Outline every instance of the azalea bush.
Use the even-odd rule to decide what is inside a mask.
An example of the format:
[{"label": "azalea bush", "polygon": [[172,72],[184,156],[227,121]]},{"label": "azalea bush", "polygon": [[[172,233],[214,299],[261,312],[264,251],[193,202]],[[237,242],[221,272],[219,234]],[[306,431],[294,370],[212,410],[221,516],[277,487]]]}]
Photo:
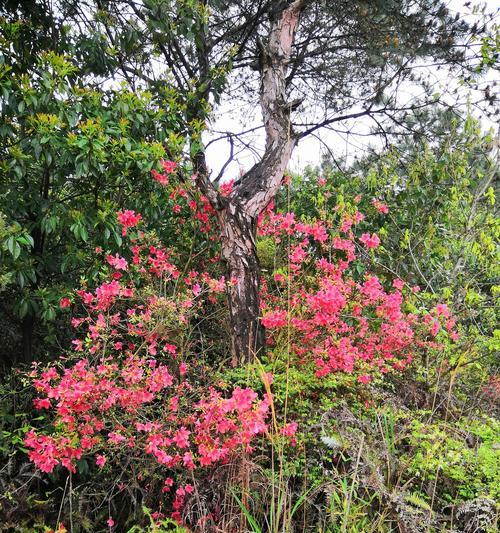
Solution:
[{"label": "azalea bush", "polygon": [[[129,462],[147,487],[153,480],[145,472],[163,472],[164,480],[160,491],[166,496],[162,506],[180,523],[184,502],[194,490],[191,479],[194,471],[230,461],[238,452],[250,453],[256,436],[266,432],[270,398],[260,398],[252,389],[237,387],[229,391],[218,390],[202,376],[206,368],[189,346],[190,322],[203,315],[206,301],[215,302],[225,290],[225,278],[214,279],[206,272],[181,273],[172,261],[172,252],[154,244],[151,237],[137,230],[142,216],[129,210],[117,214],[125,236],[132,240],[128,259],[119,255],[107,255],[99,250],[108,266],[107,277],[95,290],[81,289],[73,296],[62,298],[61,308],[74,312],[71,323],[76,332],[72,351],[50,366],[36,366],[28,375],[38,393],[33,405],[43,413],[48,412],[49,428],[34,428],[28,432],[24,441],[30,459],[42,472],[51,473],[60,465],[73,474],[78,474],[83,464],[94,463],[96,468],[109,471]],[[160,509],[155,516],[163,517]]]},{"label": "azalea bush", "polygon": [[[498,333],[499,219],[495,216],[497,189],[495,178],[497,171],[497,154],[491,132],[483,132],[478,121],[469,116],[463,121],[452,119],[450,134],[443,138],[397,143],[388,150],[365,157],[347,167],[340,168],[327,157],[319,167],[306,169],[302,174],[292,178],[290,189],[290,210],[287,206],[286,194],[281,194],[276,203],[282,211],[291,210],[299,220],[317,218],[327,220],[335,214],[335,225],[339,225],[339,210],[360,211],[366,216],[357,226],[357,236],[377,234],[381,242],[372,252],[357,242],[357,256],[351,267],[361,272],[371,271],[389,287],[394,279],[402,279],[408,288],[418,285],[421,289],[411,300],[418,306],[430,309],[441,303],[452,309],[460,339],[425,360],[418,370],[422,382],[439,383],[445,396],[451,386],[464,409],[477,408],[485,398],[481,393],[478,402],[470,401],[488,383],[494,384],[498,374]],[[460,379],[452,379],[455,371],[460,373]]]},{"label": "azalea bush", "polygon": [[[18,533],[265,532],[498,532],[499,441],[498,298],[500,223],[496,215],[498,139],[471,116],[460,118],[460,105],[444,110],[437,94],[398,106],[398,87],[428,53],[440,64],[462,64],[456,43],[470,60],[463,82],[476,85],[473,108],[493,112],[495,85],[479,76],[498,59],[494,18],[476,9],[477,23],[467,29],[464,13],[449,13],[442,2],[417,2],[431,11],[410,9],[406,2],[355,2],[347,11],[329,6],[334,2],[67,1],[1,2],[0,7],[0,297],[1,362],[0,399],[0,529]],[[342,156],[337,145],[314,167],[280,179],[295,146],[320,131],[319,115],[340,133],[360,112],[371,116],[387,147],[377,154],[370,143]],[[256,166],[233,173],[234,166],[255,143],[257,130],[217,132],[216,120],[228,97],[244,95],[261,104],[264,145]],[[229,157],[218,173],[211,168],[217,142],[229,142]],[[295,95],[318,96],[322,84],[332,105],[313,118],[314,101]],[[324,24],[344,25],[332,46]],[[350,78],[345,62],[350,54],[361,80]]]},{"label": "azalea bush", "polygon": [[[356,227],[366,217],[356,209],[349,212],[337,205],[338,216],[325,220],[300,221],[293,213],[277,213],[270,207],[260,220],[259,233],[264,236],[269,236],[286,247],[285,260],[273,273],[270,280],[263,286],[262,309],[262,322],[270,332],[269,343],[281,346],[285,338],[295,365],[313,364],[317,378],[336,372],[356,373],[360,382],[367,383],[371,380],[370,372],[383,373],[403,370],[419,355],[442,347],[442,340],[456,341],[458,337],[455,327],[456,322],[446,304],[439,304],[428,312],[423,305],[415,305],[415,294],[421,290],[417,287],[409,287],[399,278],[381,279],[361,266],[357,258],[368,252],[375,253],[380,244],[379,235],[356,231]],[[387,206],[375,199],[375,204],[380,212],[387,212]]]}]

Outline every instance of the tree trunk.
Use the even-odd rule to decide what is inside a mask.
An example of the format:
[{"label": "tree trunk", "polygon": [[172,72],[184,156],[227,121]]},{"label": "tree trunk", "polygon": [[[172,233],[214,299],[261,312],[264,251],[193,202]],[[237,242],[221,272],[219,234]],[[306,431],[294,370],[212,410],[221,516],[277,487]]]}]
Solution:
[{"label": "tree trunk", "polygon": [[221,234],[222,258],[226,263],[230,279],[235,282],[228,287],[228,300],[230,312],[230,327],[233,365],[242,364],[252,360],[265,347],[265,333],[259,319],[259,301],[260,273],[255,241],[257,217],[275,196],[281,186],[284,174],[297,140],[290,121],[290,114],[295,105],[286,101],[287,86],[286,77],[296,30],[306,0],[295,0],[290,3],[282,1],[274,13],[267,41],[262,50],[260,100],[266,137],[265,154],[235,185],[235,189],[228,198],[222,198],[209,178],[204,154],[201,150],[192,155],[196,176],[196,181],[199,188],[208,199],[217,213]]},{"label": "tree trunk", "polygon": [[260,267],[255,244],[256,228],[255,220],[247,215],[232,202],[220,215],[222,257],[227,266],[228,277],[231,282],[228,286],[228,299],[230,315],[230,326],[232,361],[233,366],[243,364],[262,352],[265,346],[265,334],[264,329],[259,319],[260,309],[259,305]]}]

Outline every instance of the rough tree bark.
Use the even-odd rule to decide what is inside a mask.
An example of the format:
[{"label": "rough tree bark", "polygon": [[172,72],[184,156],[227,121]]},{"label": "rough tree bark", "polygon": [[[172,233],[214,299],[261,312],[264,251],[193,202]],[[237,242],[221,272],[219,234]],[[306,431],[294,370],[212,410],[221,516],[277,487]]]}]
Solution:
[{"label": "rough tree bark", "polygon": [[249,217],[243,210],[239,209],[237,204],[232,203],[220,213],[221,243],[221,251],[231,283],[227,288],[230,316],[230,328],[232,359],[233,366],[245,361],[260,351],[265,344],[265,332],[259,320],[259,303],[260,269],[257,255],[255,239],[256,230],[255,225],[255,218]]},{"label": "rough tree bark", "polygon": [[268,39],[264,46],[261,64],[261,80],[260,101],[266,135],[266,147],[263,157],[242,177],[229,198],[221,198],[207,178],[202,165],[198,165],[198,185],[217,211],[221,235],[222,257],[227,266],[228,277],[232,282],[228,288],[232,357],[233,366],[247,362],[265,348],[265,333],[259,319],[259,303],[260,269],[256,249],[256,224],[258,216],[275,196],[279,189],[297,139],[290,125],[290,114],[292,107],[286,100],[286,77],[296,30],[305,1],[297,0],[288,4],[284,2],[274,14]]}]

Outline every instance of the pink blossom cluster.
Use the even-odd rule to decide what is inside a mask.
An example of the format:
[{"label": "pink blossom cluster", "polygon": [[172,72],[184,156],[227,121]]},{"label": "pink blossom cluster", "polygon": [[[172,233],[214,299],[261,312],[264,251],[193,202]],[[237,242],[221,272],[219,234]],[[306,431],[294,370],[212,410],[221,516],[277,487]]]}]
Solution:
[{"label": "pink blossom cluster", "polygon": [[232,179],[225,182],[221,183],[220,188],[220,192],[223,197],[229,197],[233,191],[235,179]]},{"label": "pink blossom cluster", "polygon": [[36,408],[49,410],[53,415],[54,432],[50,435],[40,434],[33,429],[28,433],[25,442],[31,460],[44,472],[52,472],[58,463],[75,473],[76,463],[83,455],[94,455],[97,466],[104,467],[108,460],[125,448],[130,454],[143,453],[153,456],[157,462],[169,469],[192,469],[230,460],[231,454],[243,448],[251,452],[251,443],[255,436],[265,432],[269,405],[267,400],[259,400],[254,390],[237,388],[225,399],[221,393],[213,389],[198,401],[193,401],[194,389],[180,374],[177,365],[165,365],[155,360],[130,355],[122,361],[111,357],[101,359],[95,364],[84,358],[72,366],[58,370],[54,367],[44,370],[34,370],[30,375],[39,396],[34,402]]},{"label": "pink blossom cluster", "polygon": [[[187,183],[181,185],[171,182],[169,178],[177,167],[176,163],[169,161],[160,161],[164,170],[163,174],[155,170],[151,171],[153,179],[161,185],[168,192],[168,200],[172,203],[171,210],[174,215],[179,215],[181,224],[186,223],[188,215],[190,220],[196,222],[201,233],[208,234],[213,230],[216,213],[206,197],[198,192],[195,186]],[[232,191],[234,180],[225,183],[221,185],[220,189],[223,196],[228,196]],[[211,235],[209,239],[216,240],[215,235]],[[192,176],[193,183],[196,176]]]},{"label": "pink blossom cluster", "polygon": [[[41,471],[50,473],[59,465],[75,473],[79,459],[92,457],[97,468],[105,469],[125,454],[137,461],[151,461],[168,474],[165,494],[172,486],[171,516],[180,521],[183,506],[193,489],[183,481],[192,470],[226,462],[242,451],[252,452],[254,439],[266,431],[270,399],[262,399],[251,389],[238,387],[225,393],[203,384],[203,367],[196,357],[180,349],[184,329],[195,314],[202,313],[207,300],[213,303],[227,288],[225,277],[212,277],[209,273],[193,270],[183,273],[174,265],[175,253],[147,241],[142,235],[135,236],[129,253],[110,255],[99,249],[108,268],[108,275],[95,290],[85,289],[76,291],[76,299],[64,298],[59,305],[75,313],[70,322],[78,333],[73,342],[73,352],[47,368],[34,367],[29,376],[37,393],[34,408],[46,411],[51,422],[49,428],[29,430],[24,441],[30,458]],[[128,228],[134,221],[124,218]]]},{"label": "pink blossom cluster", "polygon": [[372,200],[372,205],[374,206],[377,211],[383,214],[387,214],[389,213],[389,209],[387,205],[379,200],[375,199]]},{"label": "pink blossom cluster", "polygon": [[[394,279],[392,289],[387,290],[377,276],[367,273],[360,279],[350,267],[356,258],[355,236],[351,228],[365,218],[359,213],[340,217],[340,226],[336,232],[332,225],[316,221],[307,223],[297,222],[293,213],[275,213],[272,205],[259,219],[259,232],[263,235],[272,235],[277,240],[289,243],[289,273],[277,273],[274,278],[276,285],[290,284],[291,291],[272,291],[268,283],[263,284],[261,299],[262,324],[269,330],[271,345],[284,330],[292,340],[292,352],[298,365],[313,364],[318,378],[339,371],[359,374],[358,381],[366,385],[372,379],[366,370],[384,373],[394,370],[402,370],[408,366],[419,351],[440,347],[436,337],[440,331],[456,341],[455,321],[446,305],[441,304],[429,313],[419,314],[406,311],[405,284],[399,279]],[[380,242],[378,235],[365,233],[358,239],[368,248],[376,248]]]},{"label": "pink blossom cluster", "polygon": [[128,228],[136,227],[142,219],[141,215],[136,213],[132,210],[125,210],[117,213],[117,218],[119,222],[122,226],[122,236],[126,236]]},{"label": "pink blossom cluster", "polygon": [[284,233],[290,235],[297,234],[309,237],[319,242],[324,242],[328,240],[328,228],[320,221],[316,221],[312,223],[307,223],[296,220],[295,213],[277,213],[273,210],[274,205],[272,201],[267,209],[258,217],[258,231],[260,235],[266,235],[278,238]]},{"label": "pink blossom cluster", "polygon": [[166,160],[161,160],[160,163],[165,173],[161,173],[154,169],[151,172],[152,177],[160,184],[163,186],[167,186],[169,183],[169,175],[173,173],[177,167],[177,163],[172,161]]},{"label": "pink blossom cluster", "polygon": [[371,234],[365,233],[363,234],[362,234],[359,240],[369,249],[378,247],[380,243],[380,240],[378,236],[374,233]]}]

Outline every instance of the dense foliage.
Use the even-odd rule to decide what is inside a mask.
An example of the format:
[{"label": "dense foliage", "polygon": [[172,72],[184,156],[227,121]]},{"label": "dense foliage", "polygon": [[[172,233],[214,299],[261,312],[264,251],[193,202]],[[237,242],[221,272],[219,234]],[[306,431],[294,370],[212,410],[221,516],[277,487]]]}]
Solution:
[{"label": "dense foliage", "polygon": [[22,321],[24,361],[28,361],[41,354],[33,348],[36,320],[50,321],[56,318],[59,299],[65,288],[74,286],[81,275],[91,276],[99,267],[90,253],[96,246],[121,245],[121,235],[116,223],[115,210],[120,207],[139,208],[153,220],[162,217],[161,200],[149,178],[149,171],[166,152],[162,143],[168,138],[171,151],[178,153],[182,144],[175,145],[176,117],[176,103],[159,99],[146,92],[132,92],[126,89],[103,92],[83,86],[76,79],[76,67],[63,56],[51,52],[42,55],[32,72],[16,75],[13,67],[5,63],[0,66],[0,89],[9,96],[2,108],[1,184],[4,191],[0,199],[0,209],[13,229],[3,240],[3,263],[10,271],[11,281],[6,309],[15,325],[16,319]]}]

